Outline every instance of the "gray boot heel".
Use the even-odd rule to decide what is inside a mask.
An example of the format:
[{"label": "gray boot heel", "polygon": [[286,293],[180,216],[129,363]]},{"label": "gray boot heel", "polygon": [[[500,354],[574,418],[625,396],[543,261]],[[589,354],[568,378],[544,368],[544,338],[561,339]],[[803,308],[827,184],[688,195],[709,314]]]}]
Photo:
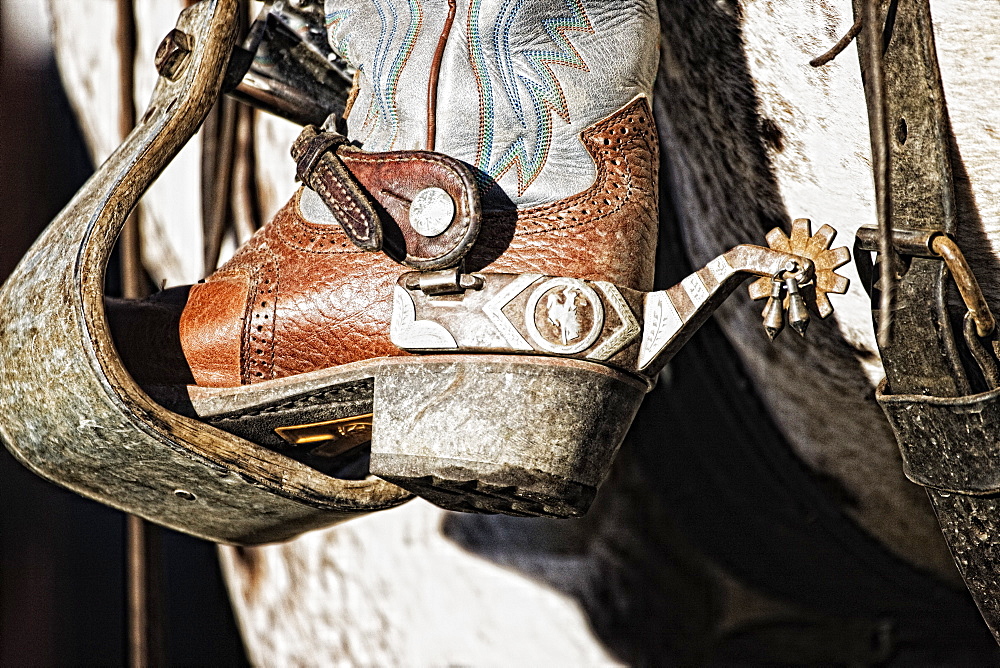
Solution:
[{"label": "gray boot heel", "polygon": [[573,517],[586,513],[629,427],[647,389],[647,383],[619,371],[586,361],[516,355],[435,355],[385,369],[378,377],[375,385],[371,472],[446,509],[528,516]]}]

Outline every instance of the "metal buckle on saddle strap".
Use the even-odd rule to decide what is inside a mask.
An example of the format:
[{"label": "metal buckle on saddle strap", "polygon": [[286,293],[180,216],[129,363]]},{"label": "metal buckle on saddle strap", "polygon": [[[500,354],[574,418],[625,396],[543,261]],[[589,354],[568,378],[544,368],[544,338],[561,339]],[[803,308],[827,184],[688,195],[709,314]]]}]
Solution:
[{"label": "metal buckle on saddle strap", "polygon": [[[974,274],[959,246],[951,237],[941,231],[909,230],[891,230],[893,249],[904,258],[915,257],[940,259],[947,268],[965,305],[966,312],[963,318],[963,338],[985,381],[992,388],[1000,388],[1000,370],[996,359],[1000,356],[1000,343],[995,336],[996,330],[996,321]],[[879,250],[879,229],[865,225],[857,231],[857,249],[874,252]],[[987,342],[992,353],[983,345]]]}]

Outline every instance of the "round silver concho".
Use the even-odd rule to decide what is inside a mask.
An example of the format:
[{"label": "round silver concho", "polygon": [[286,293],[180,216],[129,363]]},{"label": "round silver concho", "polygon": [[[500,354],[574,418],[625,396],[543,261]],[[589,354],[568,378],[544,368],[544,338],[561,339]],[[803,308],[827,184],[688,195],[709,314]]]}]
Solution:
[{"label": "round silver concho", "polygon": [[528,300],[525,311],[525,321],[527,330],[538,346],[548,352],[567,355],[579,353],[594,344],[604,328],[604,309],[600,298],[595,290],[579,279],[567,278],[553,278],[543,283],[534,290]]},{"label": "round silver concho", "polygon": [[427,237],[435,237],[446,231],[453,221],[455,214],[455,204],[449,194],[443,189],[436,187],[429,187],[422,190],[414,197],[409,206],[409,221],[413,228],[421,235]]}]

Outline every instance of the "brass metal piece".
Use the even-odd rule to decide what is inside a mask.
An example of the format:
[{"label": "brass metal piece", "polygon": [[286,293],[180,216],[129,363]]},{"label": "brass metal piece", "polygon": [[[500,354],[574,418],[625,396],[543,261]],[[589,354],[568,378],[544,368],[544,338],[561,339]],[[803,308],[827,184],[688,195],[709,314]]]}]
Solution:
[{"label": "brass metal piece", "polygon": [[188,58],[192,48],[192,40],[188,34],[178,29],[172,29],[163,39],[157,49],[155,56],[155,65],[159,74],[170,80],[176,80],[183,71],[187,64]]},{"label": "brass metal piece", "polygon": [[989,336],[996,329],[996,321],[987,303],[976,278],[955,241],[943,233],[933,238],[931,245],[932,250],[943,259],[949,270],[963,300],[976,325],[977,334],[981,337]]},{"label": "brass metal piece", "polygon": [[[836,273],[836,269],[850,261],[850,251],[845,247],[829,248],[837,232],[830,226],[823,224],[815,234],[811,234],[811,221],[807,219],[797,219],[793,221],[790,238],[779,228],[772,229],[767,235],[768,244],[772,249],[810,259],[814,265],[814,274],[812,282],[797,279],[799,288],[811,288],[804,293],[809,296],[821,318],[825,318],[834,311],[828,297],[829,293],[842,294],[847,291],[850,282],[847,278]],[[749,286],[750,297],[755,300],[770,297],[772,277],[765,277],[757,280]]]},{"label": "brass metal piece", "polygon": [[292,446],[316,446],[310,451],[314,454],[332,457],[340,454],[371,440],[373,416],[371,413],[362,415],[308,424],[292,425],[275,428],[275,432]]},{"label": "brass metal piece", "polygon": [[[996,330],[996,323],[979,285],[961,250],[953,239],[943,232],[936,230],[905,230],[893,229],[892,234],[892,246],[901,255],[914,257],[939,258],[944,261],[955,282],[961,296],[976,325],[976,331],[979,337],[987,337]],[[878,229],[866,226],[859,229],[856,234],[858,245],[863,251],[878,251]]]}]

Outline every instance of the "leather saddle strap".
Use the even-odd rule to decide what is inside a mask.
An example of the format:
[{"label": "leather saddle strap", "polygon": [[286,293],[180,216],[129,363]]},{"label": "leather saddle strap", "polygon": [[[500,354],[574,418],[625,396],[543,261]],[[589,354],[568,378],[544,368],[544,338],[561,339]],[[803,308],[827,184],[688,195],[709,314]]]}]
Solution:
[{"label": "leather saddle strap", "polygon": [[321,132],[314,126],[307,126],[293,144],[291,153],[297,164],[297,176],[300,181],[318,194],[340,223],[345,233],[356,246],[367,251],[382,250],[383,232],[378,214],[365,191],[337,155],[337,150],[347,142],[347,138],[337,133]]},{"label": "leather saddle strap", "polygon": [[[880,350],[887,377],[877,396],[889,420],[904,458],[904,471],[912,481],[924,485],[957,565],[990,629],[1000,639],[1000,502],[995,494],[1000,488],[1000,471],[991,465],[1000,458],[985,455],[1000,439],[1000,425],[983,422],[982,395],[972,396],[953,333],[954,329],[946,304],[946,268],[940,259],[911,257],[897,285],[893,328]],[[929,0],[879,0],[880,31],[863,31],[858,39],[873,145],[877,149],[881,104],[887,124],[891,205],[887,223],[893,231],[938,231],[953,234],[957,225],[951,162],[950,129],[935,48]],[[885,89],[879,92],[869,46],[872,33],[881,36]],[[865,0],[854,0],[855,15],[862,16]],[[987,398],[995,413],[997,397]]]},{"label": "leather saddle strap", "polygon": [[957,397],[886,394],[884,383],[876,397],[889,420],[903,455],[905,472],[909,479],[925,486],[944,536],[972,597],[993,634],[1000,642],[1000,492],[1000,453],[996,446],[1000,439],[1000,391]]},{"label": "leather saddle strap", "polygon": [[[889,177],[891,204],[886,223],[894,230],[937,231],[952,234],[956,229],[954,192],[950,156],[949,125],[934,43],[928,0],[880,0],[879,15],[885,17],[881,33],[883,47],[885,116],[889,129]],[[955,396],[968,393],[968,386],[952,332],[952,327],[946,306],[945,265],[938,259],[913,257],[897,285],[893,327],[889,340],[883,343],[881,350],[889,387],[893,393]],[[866,98],[868,102],[873,149],[877,150],[879,92],[876,88],[873,69],[877,66],[868,56],[867,30],[858,36]],[[854,0],[855,13],[861,15],[862,4],[871,0]]]}]

